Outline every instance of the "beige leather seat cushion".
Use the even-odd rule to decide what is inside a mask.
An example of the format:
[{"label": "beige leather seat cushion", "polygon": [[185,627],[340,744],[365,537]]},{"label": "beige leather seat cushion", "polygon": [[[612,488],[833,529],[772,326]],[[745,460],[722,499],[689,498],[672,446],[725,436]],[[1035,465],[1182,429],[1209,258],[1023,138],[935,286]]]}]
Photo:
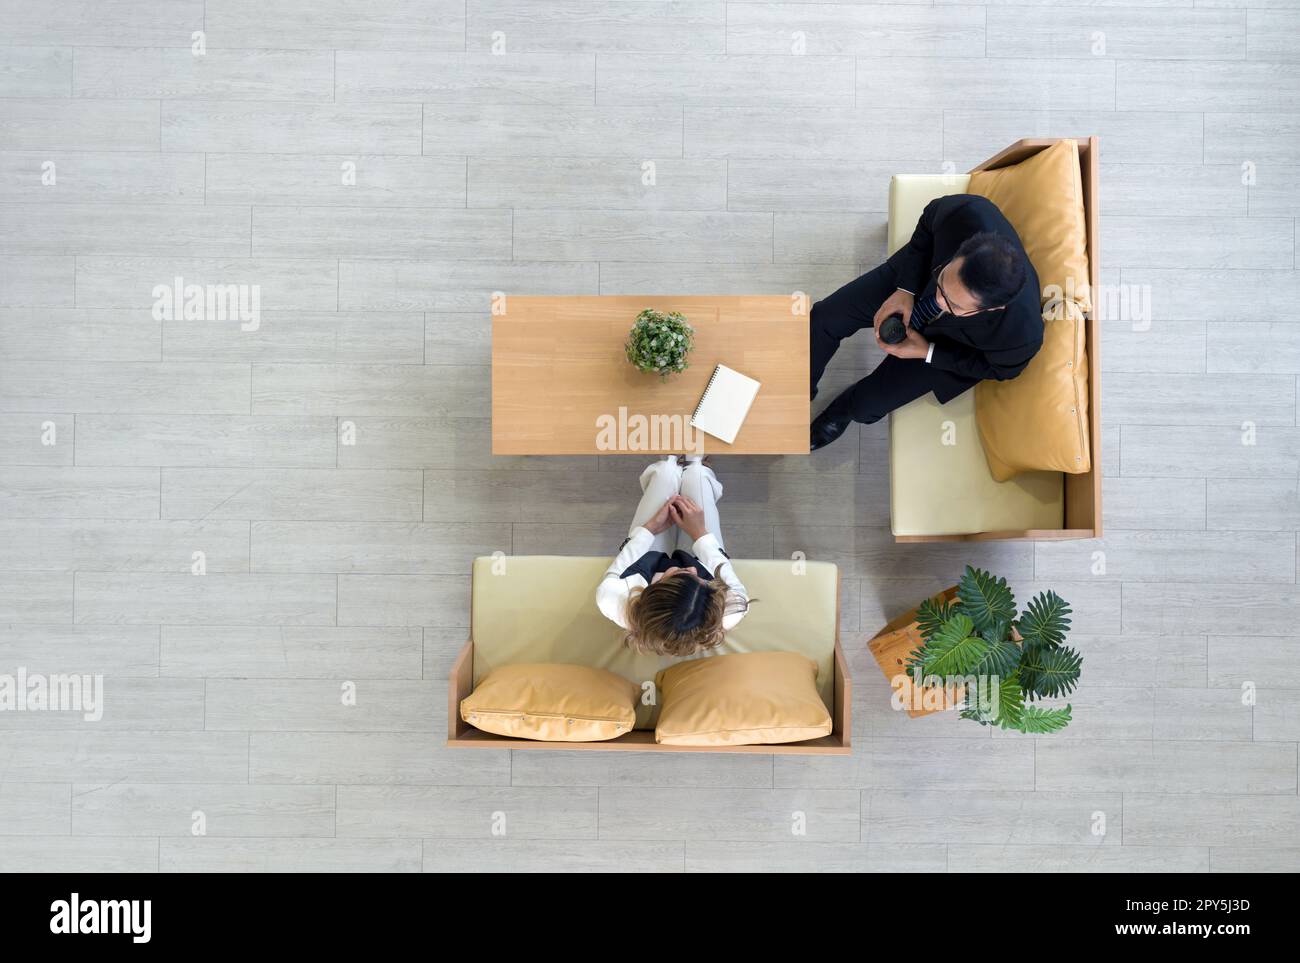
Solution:
[{"label": "beige leather seat cushion", "polygon": [[[894,412],[890,418],[891,521],[894,535],[939,535],[1034,529],[1058,529],[1064,526],[1064,476],[1059,472],[1025,472],[1005,482],[997,482],[991,475],[975,421],[975,391],[970,391],[941,407],[931,393]],[[940,196],[967,192],[969,175],[895,175],[890,184],[888,247],[891,254],[909,240],[926,203]]]},{"label": "beige leather seat cushion", "polygon": [[[595,608],[595,588],[611,559],[601,557],[523,556],[498,559],[476,558],[473,569],[472,634],[475,644],[474,683],[497,666],[520,663],[571,663],[609,670],[639,685],[653,681],[658,671],[682,660],[635,653],[622,644],[622,631]],[[834,649],[837,619],[837,567],[828,562],[804,562],[804,574],[796,574],[788,560],[733,560],[734,569],[755,602],[749,612],[713,654],[776,651],[796,651],[818,664],[817,689],[828,708],[833,708]],[[659,706],[637,705],[636,729],[654,729]],[[493,575],[494,566],[504,571]]]}]

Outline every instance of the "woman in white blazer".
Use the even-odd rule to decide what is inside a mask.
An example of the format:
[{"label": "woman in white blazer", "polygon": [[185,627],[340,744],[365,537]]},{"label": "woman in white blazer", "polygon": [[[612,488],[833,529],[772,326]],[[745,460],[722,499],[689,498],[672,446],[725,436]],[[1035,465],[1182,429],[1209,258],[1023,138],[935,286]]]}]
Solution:
[{"label": "woman in white blazer", "polygon": [[627,536],[597,589],[597,604],[603,614],[628,631],[627,642],[638,650],[672,656],[686,656],[721,644],[725,634],[743,618],[750,601],[723,546],[716,503],[724,490],[712,469],[697,457],[680,459],[672,455],[649,465],[640,477],[642,495]]}]

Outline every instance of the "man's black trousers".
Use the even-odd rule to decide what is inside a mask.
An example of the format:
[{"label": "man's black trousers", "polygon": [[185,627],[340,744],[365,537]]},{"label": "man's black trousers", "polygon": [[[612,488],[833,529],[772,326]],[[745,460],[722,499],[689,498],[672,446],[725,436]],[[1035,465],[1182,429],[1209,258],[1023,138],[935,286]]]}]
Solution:
[{"label": "man's black trousers", "polygon": [[[811,384],[814,389],[842,340],[862,331],[865,337],[873,338],[873,318],[880,306],[896,289],[896,277],[888,264],[883,264],[813,305],[810,318],[810,342]],[[869,423],[878,421],[892,411],[932,391],[947,401],[973,386],[978,382],[934,367],[921,359],[903,359],[887,356],[872,372],[848,389],[851,415],[855,421]]]}]

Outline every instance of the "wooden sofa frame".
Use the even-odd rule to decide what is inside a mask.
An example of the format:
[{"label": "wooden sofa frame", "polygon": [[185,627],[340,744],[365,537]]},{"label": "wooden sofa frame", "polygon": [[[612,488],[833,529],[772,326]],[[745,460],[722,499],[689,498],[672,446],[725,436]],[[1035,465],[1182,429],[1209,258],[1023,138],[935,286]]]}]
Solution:
[{"label": "wooden sofa frame", "polygon": [[[1064,540],[1098,538],[1102,535],[1102,462],[1099,305],[1101,298],[1098,246],[1099,242],[1098,198],[1099,180],[1099,156],[1098,137],[1075,138],[1079,148],[1084,203],[1092,305],[1085,322],[1085,343],[1088,362],[1089,434],[1091,469],[1088,473],[1065,475],[1064,526],[1059,529],[1012,530],[950,535],[895,535],[896,543],[1027,539],[1032,540]],[[1060,138],[1020,139],[972,169],[971,173],[1014,165],[1060,142]]]},{"label": "wooden sofa frame", "polygon": [[851,753],[851,679],[841,646],[839,632],[839,578],[837,573],[832,728],[831,735],[798,743],[734,746],[696,746],[668,745],[655,742],[653,730],[635,729],[615,739],[595,742],[553,742],[518,739],[481,731],[465,722],[460,716],[460,702],[474,690],[473,588],[471,575],[471,618],[470,635],[451,667],[448,695],[448,735],[446,746],[457,748],[587,750],[596,751],[703,752],[750,753],[792,755],[845,755]]}]

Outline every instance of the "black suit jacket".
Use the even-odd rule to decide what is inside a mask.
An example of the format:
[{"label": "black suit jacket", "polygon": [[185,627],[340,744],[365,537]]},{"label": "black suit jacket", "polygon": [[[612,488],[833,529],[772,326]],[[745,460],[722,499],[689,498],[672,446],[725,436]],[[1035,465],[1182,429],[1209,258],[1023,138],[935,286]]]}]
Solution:
[{"label": "black suit jacket", "polygon": [[[945,313],[925,328],[925,337],[935,345],[930,364],[962,379],[977,380],[1016,378],[1042,346],[1043,332],[1039,281],[1013,227],[989,199],[974,195],[958,194],[939,198],[927,204],[910,241],[887,260],[896,275],[898,287],[911,292],[919,298],[935,293],[937,273],[968,237],[980,232],[991,232],[1008,238],[1025,259],[1026,277],[1022,289],[1004,306],[961,318]],[[965,389],[959,388],[938,401],[945,402]]]}]

